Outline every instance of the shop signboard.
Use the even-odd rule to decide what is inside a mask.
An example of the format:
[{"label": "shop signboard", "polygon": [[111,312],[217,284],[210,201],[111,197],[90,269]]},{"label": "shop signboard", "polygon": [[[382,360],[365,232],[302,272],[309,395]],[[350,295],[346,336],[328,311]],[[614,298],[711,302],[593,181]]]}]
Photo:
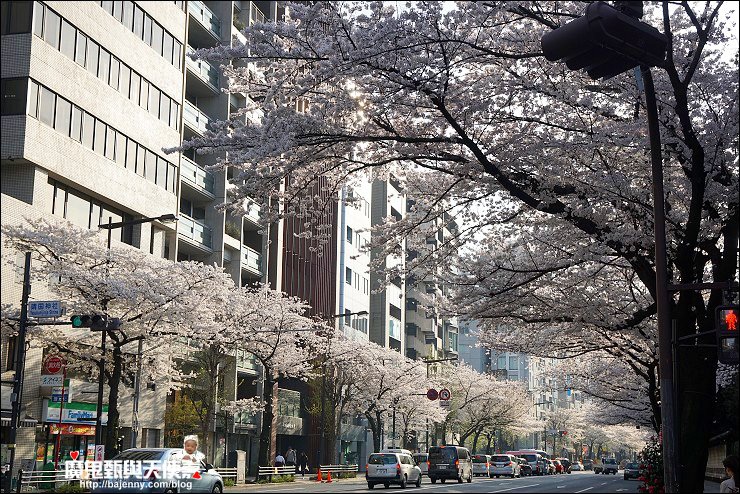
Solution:
[{"label": "shop signboard", "polygon": [[54,435],[59,434],[66,435],[95,436],[95,425],[77,424],[62,424],[62,425],[51,423],[49,427],[50,434]]},{"label": "shop signboard", "polygon": [[[73,402],[65,403],[61,419],[62,423],[82,424],[95,425],[96,413],[96,403]],[[58,424],[60,421],[60,413],[61,403],[55,402],[45,399],[42,410],[42,421],[48,423],[50,422]],[[101,419],[102,426],[107,424],[107,419],[108,405],[103,405],[103,413]]]}]

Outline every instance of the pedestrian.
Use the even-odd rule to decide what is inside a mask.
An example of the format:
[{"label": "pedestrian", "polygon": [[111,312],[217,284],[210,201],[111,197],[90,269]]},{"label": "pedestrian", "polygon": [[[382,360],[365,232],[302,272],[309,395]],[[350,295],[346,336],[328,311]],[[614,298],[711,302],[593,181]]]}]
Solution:
[{"label": "pedestrian", "polygon": [[287,466],[295,466],[296,464],[296,452],[290,445],[285,455],[286,465]]},{"label": "pedestrian", "polygon": [[309,473],[308,464],[308,457],[305,451],[302,451],[299,456],[298,462],[299,462],[300,471],[303,477],[307,473]]},{"label": "pedestrian", "polygon": [[730,455],[723,460],[723,464],[726,473],[729,477],[729,479],[723,481],[720,485],[720,493],[737,493],[739,492],[735,477],[740,468],[738,456],[734,455]]},{"label": "pedestrian", "polygon": [[281,467],[285,466],[285,458],[278,452],[275,458],[274,465],[276,467]]}]

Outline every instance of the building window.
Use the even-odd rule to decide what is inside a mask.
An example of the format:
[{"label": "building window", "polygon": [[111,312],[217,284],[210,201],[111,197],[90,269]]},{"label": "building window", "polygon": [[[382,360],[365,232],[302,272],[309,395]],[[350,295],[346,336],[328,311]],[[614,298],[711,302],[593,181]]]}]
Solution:
[{"label": "building window", "polygon": [[47,8],[44,17],[44,23],[43,36],[44,40],[55,48],[59,48],[60,25],[61,19],[59,15]]},{"label": "building window", "polygon": [[346,229],[346,237],[347,241],[349,244],[353,244],[353,231],[351,227],[347,226]]},{"label": "building window", "polygon": [[81,141],[82,117],[82,110],[76,106],[72,106],[71,128],[70,137],[79,142]]},{"label": "building window", "polygon": [[300,393],[297,391],[280,388],[278,390],[278,415],[289,417],[301,417]]},{"label": "building window", "polygon": [[510,356],[509,359],[509,370],[518,370],[518,360],[517,356]]},{"label": "building window", "polygon": [[352,283],[352,270],[348,267],[346,268],[345,269],[345,283],[349,285],[353,284]]},{"label": "building window", "polygon": [[[5,115],[22,115],[26,113],[26,104],[28,97],[27,92],[29,79],[25,78],[15,78],[11,79],[2,79],[0,93],[2,94],[2,98],[0,114]],[[36,105],[35,100],[29,104],[29,111],[33,108],[34,114]]]},{"label": "building window", "polygon": [[504,355],[498,357],[498,361],[497,368],[500,369],[506,369],[506,356]]},{"label": "building window", "polygon": [[388,324],[389,333],[389,337],[399,341],[401,340],[401,321],[393,317],[390,317]]},{"label": "building window", "polygon": [[57,100],[54,129],[61,133],[68,136],[70,135],[71,103],[60,97]]},{"label": "building window", "polygon": [[87,69],[92,75],[97,77],[98,69],[98,64],[100,52],[100,46],[94,41],[88,38],[87,42],[86,65]]},{"label": "building window", "polygon": [[76,29],[70,24],[66,21],[62,19],[61,32],[60,51],[64,54],[70,59],[74,59],[75,53],[75,47]]},{"label": "building window", "polygon": [[86,53],[87,47],[87,37],[78,31],[77,35],[76,46],[74,60],[76,63],[85,68]]},{"label": "building window", "polygon": [[48,125],[53,127],[54,114],[56,98],[56,95],[48,89],[42,86],[40,89],[39,98],[39,120]]},{"label": "building window", "polygon": [[28,33],[31,29],[31,25],[32,3],[27,1],[7,1],[0,4],[2,9],[0,15],[0,34],[4,35],[9,34]]},{"label": "building window", "polygon": [[104,153],[106,134],[106,124],[99,120],[96,120],[94,141],[92,150],[100,154]]}]

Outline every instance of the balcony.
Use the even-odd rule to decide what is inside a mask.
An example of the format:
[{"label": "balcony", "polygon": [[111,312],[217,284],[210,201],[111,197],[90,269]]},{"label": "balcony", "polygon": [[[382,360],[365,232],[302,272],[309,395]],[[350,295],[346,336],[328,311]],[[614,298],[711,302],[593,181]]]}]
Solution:
[{"label": "balcony", "polygon": [[181,170],[181,176],[187,183],[197,190],[206,192],[212,196],[214,192],[214,177],[212,173],[205,170],[198,165],[193,161],[182,155]]},{"label": "balcony", "polygon": [[265,22],[266,18],[265,14],[256,6],[254,2],[250,1],[249,3],[250,7],[249,14],[249,24],[250,26],[257,22],[261,23]]},{"label": "balcony", "polygon": [[238,371],[247,371],[257,373],[258,371],[258,366],[255,356],[243,350],[237,350],[236,355],[236,366]]},{"label": "balcony", "polygon": [[182,213],[179,214],[178,229],[179,234],[185,238],[208,248],[212,248],[212,230],[202,222],[194,219]]},{"label": "balcony", "polygon": [[242,267],[251,271],[257,274],[261,274],[262,270],[261,263],[261,253],[247,246],[243,245],[241,249],[242,257]]},{"label": "balcony", "polygon": [[260,225],[259,224],[261,213],[261,206],[254,201],[250,199],[245,199],[245,212],[244,217],[248,219],[256,225]]},{"label": "balcony", "polygon": [[183,115],[186,126],[187,125],[194,131],[202,135],[207,129],[208,124],[210,123],[210,119],[194,105],[188,101],[186,101],[184,107],[184,111]]},{"label": "balcony", "polygon": [[188,3],[188,12],[197,20],[199,25],[211,36],[217,41],[220,40],[221,32],[221,21],[202,1],[196,0],[190,0]]},{"label": "balcony", "polygon": [[195,50],[188,45],[186,55],[186,64],[189,71],[189,75],[187,83],[188,92],[198,97],[203,97],[217,95],[219,92],[219,69],[204,60],[193,60],[191,57]]}]

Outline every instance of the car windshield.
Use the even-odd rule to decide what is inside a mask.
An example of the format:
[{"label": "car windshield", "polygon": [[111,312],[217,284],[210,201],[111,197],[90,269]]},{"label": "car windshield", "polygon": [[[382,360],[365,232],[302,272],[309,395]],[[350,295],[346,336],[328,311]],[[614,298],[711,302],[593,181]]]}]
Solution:
[{"label": "car windshield", "polygon": [[428,455],[426,454],[416,454],[412,457],[418,462],[423,461],[427,461],[428,457]]},{"label": "car windshield", "polygon": [[435,447],[430,449],[429,456],[431,460],[445,462],[454,462],[457,458],[457,452],[455,448],[448,447],[442,448]]},{"label": "car windshield", "polygon": [[537,459],[536,455],[532,454],[528,455],[524,455],[524,458],[528,460],[530,462],[536,462],[537,460]]},{"label": "car windshield", "polygon": [[367,463],[374,465],[388,465],[397,463],[397,457],[393,454],[372,454],[369,459]]},{"label": "car windshield", "polygon": [[479,455],[475,455],[472,460],[474,464],[475,463],[487,463],[487,458],[484,456]]},{"label": "car windshield", "polygon": [[506,462],[510,461],[510,458],[508,456],[500,455],[494,455],[496,456],[492,456],[491,461],[496,462]]},{"label": "car windshield", "polygon": [[638,469],[639,467],[637,463],[630,463],[626,465],[627,470],[628,469]]},{"label": "car windshield", "polygon": [[164,451],[140,450],[129,450],[121,453],[113,458],[113,460],[121,460],[144,461],[158,460],[162,458]]},{"label": "car windshield", "polygon": [[606,464],[616,464],[616,459],[612,458],[608,458],[610,459],[605,459],[603,463]]}]

